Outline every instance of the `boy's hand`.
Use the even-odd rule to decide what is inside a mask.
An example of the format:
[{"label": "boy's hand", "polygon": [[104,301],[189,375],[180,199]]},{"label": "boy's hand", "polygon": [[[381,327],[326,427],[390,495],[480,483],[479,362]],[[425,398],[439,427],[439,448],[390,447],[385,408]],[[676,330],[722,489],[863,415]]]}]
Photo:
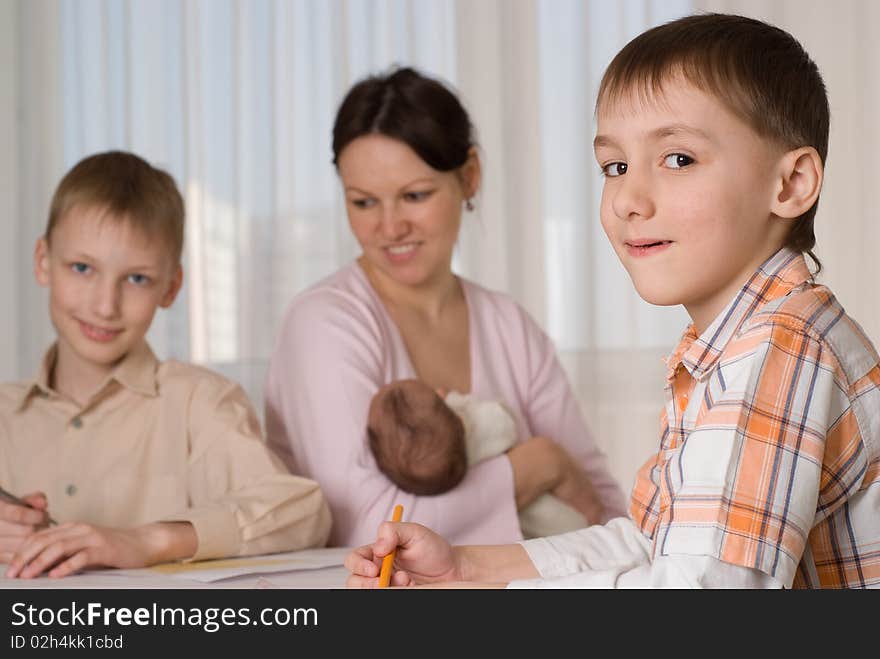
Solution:
[{"label": "boy's hand", "polygon": [[28,507],[0,500],[0,563],[10,563],[13,556],[25,540],[41,529],[46,527],[48,523],[48,516],[46,512],[48,502],[44,492],[35,492],[21,498],[32,507]]},{"label": "boy's hand", "polygon": [[114,529],[82,523],[67,523],[35,533],[25,540],[14,555],[6,572],[6,578],[32,578],[46,572],[49,577],[63,577],[87,568],[96,567],[136,568],[194,555],[197,545],[197,539],[192,525],[185,522],[149,524],[130,529]]},{"label": "boy's hand", "polygon": [[377,539],[374,543],[354,549],[345,559],[344,565],[352,573],[347,580],[347,588],[377,588],[379,574],[383,557],[397,547],[390,586],[404,586],[461,580],[453,549],[446,540],[426,527],[413,523],[385,521],[380,525]]}]

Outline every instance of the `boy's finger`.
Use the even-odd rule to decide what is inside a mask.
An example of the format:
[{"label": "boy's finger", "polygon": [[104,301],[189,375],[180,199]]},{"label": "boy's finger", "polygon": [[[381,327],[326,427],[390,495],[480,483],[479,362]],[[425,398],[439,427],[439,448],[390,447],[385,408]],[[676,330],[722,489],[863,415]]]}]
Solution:
[{"label": "boy's finger", "polygon": [[406,571],[398,570],[392,576],[391,581],[391,585],[396,586],[404,587],[412,585],[414,582]]},{"label": "boy's finger", "polygon": [[422,534],[423,528],[420,524],[411,522],[397,522],[385,521],[380,525],[377,539],[372,546],[374,552],[378,557],[383,557],[399,546],[407,546],[414,540],[418,539]]},{"label": "boy's finger", "polygon": [[353,589],[375,589],[378,585],[378,578],[376,577],[369,578],[354,574],[351,574],[346,581],[346,588]]},{"label": "boy's finger", "polygon": [[374,552],[367,546],[358,549],[348,554],[344,561],[344,567],[354,574],[364,575],[369,577],[378,576],[379,571],[378,567],[372,558]]},{"label": "boy's finger", "polygon": [[21,524],[35,526],[42,524],[45,520],[45,513],[41,510],[37,510],[24,506],[3,501],[0,501],[0,519],[17,524]]},{"label": "boy's finger", "polygon": [[384,521],[379,527],[376,540],[371,547],[374,554],[377,558],[382,558],[392,551],[401,543],[397,527],[403,523],[397,522]]},{"label": "boy's finger", "polygon": [[25,564],[20,573],[21,578],[29,578],[38,576],[44,572],[48,571],[75,553],[82,550],[82,541],[79,536],[47,542],[38,547],[36,546],[28,553],[29,557],[25,560]]},{"label": "boy's finger", "polygon": [[76,553],[54,567],[48,572],[47,576],[51,578],[60,578],[78,572],[88,566],[89,558],[88,550],[81,550]]},{"label": "boy's finger", "polygon": [[9,521],[0,520],[0,537],[9,538],[14,538],[20,543],[21,539],[28,536],[33,533],[39,528],[35,525],[30,525],[8,522]]},{"label": "boy's finger", "polygon": [[25,495],[22,500],[39,510],[44,511],[48,506],[48,500],[46,496],[43,492],[36,492]]}]

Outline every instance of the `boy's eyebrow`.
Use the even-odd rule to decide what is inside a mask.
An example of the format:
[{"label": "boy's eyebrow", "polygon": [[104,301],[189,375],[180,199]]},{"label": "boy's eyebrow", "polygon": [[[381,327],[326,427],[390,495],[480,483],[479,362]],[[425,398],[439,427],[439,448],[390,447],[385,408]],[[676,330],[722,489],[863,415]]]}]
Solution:
[{"label": "boy's eyebrow", "polygon": [[[650,131],[647,135],[647,139],[657,140],[672,136],[676,136],[684,134],[693,135],[707,141],[713,141],[711,136],[706,132],[698,128],[684,124],[671,124]],[[614,147],[618,146],[614,139],[606,135],[597,135],[593,142],[594,150],[600,147]]]},{"label": "boy's eyebrow", "polygon": [[[146,264],[138,264],[125,267],[125,271],[130,273],[135,272],[155,272],[161,270],[161,266],[154,264],[144,263]],[[76,252],[71,254],[67,261],[77,261],[94,262],[98,260],[93,256],[85,252]]]},{"label": "boy's eyebrow", "polygon": [[607,136],[603,135],[597,135],[593,141],[593,146],[594,150],[600,147],[610,147],[617,146],[616,142],[611,138]]},{"label": "boy's eyebrow", "polygon": [[146,264],[140,265],[130,266],[125,269],[126,272],[133,273],[150,273],[159,272],[161,269],[161,267],[155,264],[151,265]]},{"label": "boy's eyebrow", "polygon": [[706,132],[698,128],[684,124],[672,124],[657,129],[648,134],[650,138],[659,139],[671,136],[676,136],[682,134],[689,134],[694,135],[708,141],[712,141],[711,136]]}]

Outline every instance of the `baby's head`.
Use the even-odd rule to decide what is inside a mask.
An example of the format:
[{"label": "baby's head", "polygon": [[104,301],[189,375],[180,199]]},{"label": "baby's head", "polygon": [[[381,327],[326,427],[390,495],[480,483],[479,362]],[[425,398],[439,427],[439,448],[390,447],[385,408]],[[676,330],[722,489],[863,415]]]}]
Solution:
[{"label": "baby's head", "polygon": [[464,438],[464,427],[461,420],[435,391],[420,381],[410,379],[394,381],[382,387],[372,399],[368,416],[368,433],[369,443],[381,471],[403,490],[418,495],[436,495],[452,489],[463,479],[467,469],[467,457]]},{"label": "baby's head", "polygon": [[760,21],[735,15],[701,14],[686,17],[648,30],[631,41],[611,61],[601,81],[597,101],[596,158],[606,178],[602,203],[602,225],[642,297],[655,304],[701,304],[715,295],[728,298],[763,261],[783,245],[811,255],[815,242],[813,225],[828,145],[829,109],[824,83],[814,62],[790,33]]}]

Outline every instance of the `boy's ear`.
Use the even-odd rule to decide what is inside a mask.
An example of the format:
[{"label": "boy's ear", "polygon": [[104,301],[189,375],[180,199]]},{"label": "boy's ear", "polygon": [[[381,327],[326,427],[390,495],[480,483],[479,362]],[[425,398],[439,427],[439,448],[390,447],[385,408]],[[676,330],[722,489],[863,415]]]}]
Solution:
[{"label": "boy's ear", "polygon": [[182,286],[183,278],[183,268],[179,263],[172,278],[169,282],[167,289],[160,301],[159,306],[163,308],[169,307],[174,301]]},{"label": "boy's ear", "polygon": [[785,153],[781,160],[778,180],[771,206],[771,212],[780,218],[793,219],[798,218],[815,204],[820,192],[823,180],[823,164],[815,147],[802,147]]},{"label": "boy's ear", "polygon": [[472,146],[469,150],[467,160],[459,169],[459,176],[461,181],[463,194],[465,199],[471,199],[477,192],[479,188],[481,180],[481,164],[477,148]]},{"label": "boy's ear", "polygon": [[35,278],[40,286],[45,287],[49,286],[49,246],[44,236],[36,240],[33,257],[33,269]]}]

